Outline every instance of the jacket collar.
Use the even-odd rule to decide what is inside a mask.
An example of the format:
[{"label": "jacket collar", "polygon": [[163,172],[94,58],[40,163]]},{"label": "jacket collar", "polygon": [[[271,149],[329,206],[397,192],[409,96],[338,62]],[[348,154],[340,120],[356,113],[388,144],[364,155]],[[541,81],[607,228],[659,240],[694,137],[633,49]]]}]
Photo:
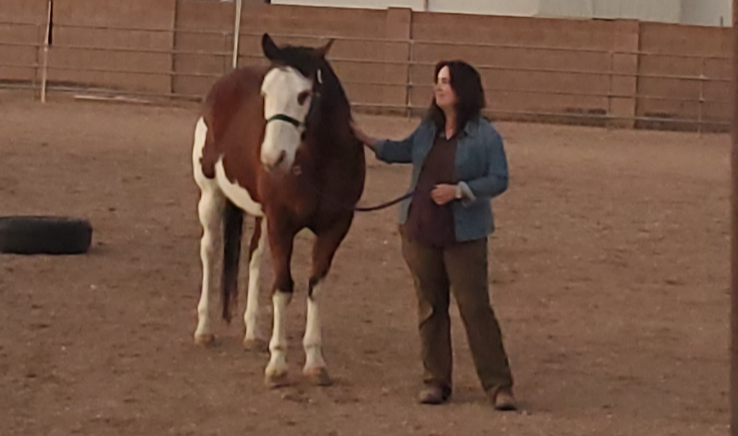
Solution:
[{"label": "jacket collar", "polygon": [[467,136],[471,136],[472,137],[476,135],[479,129],[479,126],[481,118],[479,116],[468,121],[465,127],[464,128],[464,132]]},{"label": "jacket collar", "polygon": [[[468,121],[462,132],[464,136],[473,137],[477,135],[482,117],[478,116]],[[433,132],[433,137],[438,136],[441,132],[438,131],[433,123],[429,123],[431,131]]]}]

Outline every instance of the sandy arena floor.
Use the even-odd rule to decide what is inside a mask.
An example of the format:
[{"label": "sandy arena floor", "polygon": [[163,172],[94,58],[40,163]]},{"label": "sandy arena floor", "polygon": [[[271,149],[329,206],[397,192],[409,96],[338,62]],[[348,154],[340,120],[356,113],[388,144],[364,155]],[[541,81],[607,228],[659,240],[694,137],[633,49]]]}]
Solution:
[{"label": "sandy arena floor", "polygon": [[[505,337],[523,411],[505,414],[492,410],[477,382],[456,307],[452,305],[456,390],[451,405],[433,408],[414,404],[420,369],[412,283],[401,258],[395,223],[396,208],[359,216],[338,255],[323,294],[324,352],[336,384],[326,389],[300,384],[273,391],[262,385],[267,355],[246,353],[241,347],[242,323],[217,324],[218,344],[209,350],[192,344],[200,277],[197,190],[191,177],[190,152],[195,111],[188,108],[160,108],[59,101],[46,104],[0,95],[0,214],[56,214],[89,217],[95,228],[93,251],[82,257],[0,257],[0,435],[14,435],[422,435],[723,435],[728,426],[729,259],[729,137],[500,123],[511,168],[511,189],[493,203],[499,228],[491,243],[492,297]],[[297,376],[304,358],[300,343],[304,327],[308,237],[300,237],[294,263],[297,293],[290,308],[290,366]],[[410,169],[371,162],[363,204],[375,204],[401,194],[406,188]],[[369,133],[398,138],[410,132],[416,120],[358,116]],[[267,289],[272,275],[265,273],[263,287]],[[267,307],[270,297],[263,291],[261,301]],[[269,329],[271,318],[265,311],[264,326]]]}]

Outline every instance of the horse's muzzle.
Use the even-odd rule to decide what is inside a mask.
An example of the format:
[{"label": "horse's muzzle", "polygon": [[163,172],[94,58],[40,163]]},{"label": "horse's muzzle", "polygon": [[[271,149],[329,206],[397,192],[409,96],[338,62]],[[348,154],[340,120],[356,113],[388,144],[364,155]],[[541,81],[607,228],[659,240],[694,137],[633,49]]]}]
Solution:
[{"label": "horse's muzzle", "polygon": [[281,168],[286,160],[287,154],[285,150],[282,150],[279,155],[275,160],[268,162],[264,162],[264,167],[268,173],[273,173]]}]

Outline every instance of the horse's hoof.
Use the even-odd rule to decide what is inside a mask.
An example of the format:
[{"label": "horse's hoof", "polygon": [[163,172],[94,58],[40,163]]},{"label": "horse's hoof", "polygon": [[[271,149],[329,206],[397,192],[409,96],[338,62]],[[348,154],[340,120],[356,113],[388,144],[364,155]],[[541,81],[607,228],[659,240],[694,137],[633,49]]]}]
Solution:
[{"label": "horse's hoof", "polygon": [[195,344],[201,346],[209,346],[213,344],[215,340],[215,338],[213,334],[199,334],[195,335],[194,340]]},{"label": "horse's hoof", "polygon": [[243,343],[244,349],[250,352],[268,352],[269,350],[267,341],[259,338],[253,339],[245,339]]},{"label": "horse's hoof", "polygon": [[268,388],[273,389],[284,387],[289,385],[289,380],[287,372],[280,372],[282,373],[270,374],[265,374],[265,383]]},{"label": "horse's hoof", "polygon": [[315,368],[308,369],[303,372],[305,376],[313,385],[322,386],[329,386],[333,384],[333,382],[328,373],[326,367],[317,367]]}]

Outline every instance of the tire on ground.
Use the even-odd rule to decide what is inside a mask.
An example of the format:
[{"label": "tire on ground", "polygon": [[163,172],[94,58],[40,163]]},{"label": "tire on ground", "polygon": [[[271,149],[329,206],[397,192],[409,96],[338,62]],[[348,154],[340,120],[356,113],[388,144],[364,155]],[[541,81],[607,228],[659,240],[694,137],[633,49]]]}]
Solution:
[{"label": "tire on ground", "polygon": [[86,253],[90,248],[92,237],[92,227],[88,221],[80,219],[65,217],[43,216],[12,216],[10,217],[0,217],[0,253],[21,254],[79,254]]}]

